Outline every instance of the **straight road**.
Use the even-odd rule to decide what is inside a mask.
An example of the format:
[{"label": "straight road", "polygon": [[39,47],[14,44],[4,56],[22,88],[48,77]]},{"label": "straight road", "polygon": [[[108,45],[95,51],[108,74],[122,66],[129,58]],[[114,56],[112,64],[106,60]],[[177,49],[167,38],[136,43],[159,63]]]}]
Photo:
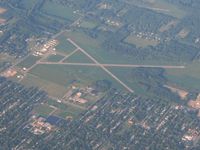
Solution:
[{"label": "straight road", "polygon": [[[132,68],[137,68],[141,67],[150,68],[157,68],[172,69],[183,69],[186,67],[184,66],[172,66],[156,65],[142,65],[126,64],[101,64],[102,66],[107,67],[117,67]],[[99,66],[99,64],[89,63],[69,63],[65,62],[67,63],[63,62],[42,62],[39,64],[56,64],[65,65],[84,66]]]}]

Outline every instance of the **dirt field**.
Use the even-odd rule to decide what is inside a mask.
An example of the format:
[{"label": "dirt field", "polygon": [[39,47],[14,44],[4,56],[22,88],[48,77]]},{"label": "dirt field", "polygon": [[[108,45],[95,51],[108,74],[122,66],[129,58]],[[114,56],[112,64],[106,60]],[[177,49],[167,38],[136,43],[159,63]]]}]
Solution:
[{"label": "dirt field", "polygon": [[176,26],[178,22],[175,20],[173,20],[171,21],[165,25],[161,26],[159,30],[160,32],[164,32],[170,30],[168,29],[172,28]]},{"label": "dirt field", "polygon": [[187,91],[174,87],[167,85],[164,86],[169,89],[173,92],[178,94],[181,98],[181,99],[185,99],[189,93]]},{"label": "dirt field", "polygon": [[6,22],[6,20],[1,18],[0,19],[0,24],[2,24]]},{"label": "dirt field", "polygon": [[7,9],[0,7],[0,14],[2,14],[6,12],[7,10]]}]

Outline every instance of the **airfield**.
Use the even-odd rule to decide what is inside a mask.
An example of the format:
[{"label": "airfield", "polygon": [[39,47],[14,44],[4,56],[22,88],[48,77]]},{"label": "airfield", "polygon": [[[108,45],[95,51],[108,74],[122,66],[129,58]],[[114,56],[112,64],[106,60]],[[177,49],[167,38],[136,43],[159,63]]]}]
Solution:
[{"label": "airfield", "polygon": [[[77,117],[80,113],[88,108],[104,95],[104,93],[95,96],[88,92],[88,88],[95,82],[99,80],[106,80],[111,81],[113,87],[124,91],[133,93],[138,87],[134,84],[133,77],[131,74],[132,69],[141,67],[148,68],[161,68],[165,69],[170,80],[180,86],[184,89],[190,85],[198,88],[199,84],[195,79],[200,81],[199,74],[199,69],[198,62],[194,62],[193,64],[176,64],[173,62],[165,62],[154,60],[148,61],[139,61],[130,56],[117,53],[112,51],[108,52],[103,49],[100,45],[101,39],[93,39],[77,28],[78,27],[89,29],[93,29],[101,23],[85,19],[83,14],[77,12],[71,8],[67,8],[67,12],[63,13],[66,8],[62,6],[49,2],[40,9],[44,14],[65,20],[69,20],[72,22],[69,29],[63,30],[49,39],[43,44],[32,48],[31,53],[22,59],[16,62],[12,67],[5,71],[2,75],[7,76],[11,79],[27,86],[35,86],[47,92],[50,98],[46,103],[40,105],[35,111],[36,112],[43,116],[55,115],[62,118],[73,117]],[[154,11],[170,14],[168,15],[178,14],[177,18],[182,18],[184,14],[183,12],[169,5],[164,4],[160,2],[156,4],[153,8],[148,6],[135,3],[138,7],[142,7],[150,9],[157,9]],[[160,42],[150,39],[144,39],[136,36],[130,35],[124,41],[130,44],[134,44],[139,47],[153,46],[158,44]],[[73,97],[69,93],[75,91],[83,91],[82,94],[86,95],[86,99],[90,99],[86,103],[81,99],[75,99],[79,101],[68,100]],[[33,0],[28,1],[22,0],[23,6],[26,9],[33,8],[35,1]],[[159,30],[167,30],[171,24],[176,24],[174,23],[168,24]],[[53,9],[55,11],[49,11]],[[42,15],[40,19],[42,20]]]}]

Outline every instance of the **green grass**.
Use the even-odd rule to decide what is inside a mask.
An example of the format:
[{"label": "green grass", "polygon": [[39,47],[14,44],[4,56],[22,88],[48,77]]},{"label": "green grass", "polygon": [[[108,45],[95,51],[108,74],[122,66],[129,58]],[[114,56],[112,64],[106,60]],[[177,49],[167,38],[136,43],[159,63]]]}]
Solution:
[{"label": "green grass", "polygon": [[195,89],[200,90],[200,67],[199,62],[194,62],[194,63],[186,65],[186,68],[184,69],[178,69],[180,70],[174,69],[167,69],[166,71],[166,75],[169,81],[175,84],[176,84],[181,87],[189,90],[191,89]]},{"label": "green grass", "polygon": [[46,117],[51,113],[54,109],[48,106],[48,105],[42,104],[44,105],[40,105],[34,108],[34,111],[40,115]]},{"label": "green grass", "polygon": [[78,117],[78,116],[83,110],[79,108],[74,106],[68,105],[61,103],[56,102],[55,100],[49,99],[48,101],[48,105],[51,105],[59,109],[55,114],[62,118],[64,118],[64,119],[68,116],[72,116],[74,119],[74,117]]},{"label": "green grass", "polygon": [[29,56],[28,57],[16,66],[23,68],[26,67],[24,68],[29,68],[36,63],[36,61],[40,59],[41,57],[31,55]]},{"label": "green grass", "polygon": [[64,62],[77,63],[93,63],[93,61],[88,58],[85,54],[80,51],[77,51],[77,52],[65,60]]},{"label": "green grass", "polygon": [[182,9],[181,9],[178,7],[165,1],[166,0],[156,0],[152,2],[149,1],[151,0],[146,0],[146,2],[144,3],[139,2],[141,1],[136,0],[133,0],[129,1],[129,3],[137,6],[150,9],[157,12],[172,16],[178,18],[183,18],[186,14],[186,12]]},{"label": "green grass", "polygon": [[32,86],[41,88],[41,89],[46,91],[50,96],[59,97],[57,98],[62,98],[66,92],[67,90],[67,88],[63,86],[57,84],[53,82],[45,80],[46,79],[42,79],[36,76],[30,74],[26,74],[28,75],[20,82],[24,85],[29,87]]},{"label": "green grass", "polygon": [[27,9],[31,9],[37,2],[37,0],[23,0],[20,2],[22,6],[23,7]]},{"label": "green grass", "polygon": [[92,66],[76,66],[62,65],[52,64],[54,65],[39,64],[30,71],[29,73],[35,76],[40,80],[41,79],[46,81],[51,82],[55,84],[66,88],[70,86],[74,81],[81,86],[87,86],[93,83],[94,81],[106,79],[111,81],[115,87],[122,88],[123,90],[123,87],[119,84],[103,70],[101,68]]},{"label": "green grass", "polygon": [[74,13],[73,14],[74,9],[70,7],[62,5],[63,4],[59,4],[54,2],[46,1],[43,6],[42,9],[42,11],[46,13],[47,14],[57,17],[64,18],[62,19],[67,19],[71,21],[73,21],[77,19],[78,19],[79,15],[78,15]]},{"label": "green grass", "polygon": [[72,51],[76,49],[76,47],[68,41],[67,42],[67,38],[62,36],[58,39],[59,41],[59,43],[56,47],[56,49],[57,51],[67,55],[68,54],[72,52]]},{"label": "green grass", "polygon": [[80,27],[90,29],[92,29],[98,26],[98,23],[90,21],[83,21],[82,23],[81,21]]},{"label": "green grass", "polygon": [[139,61],[133,58],[133,56],[120,53],[117,52],[112,50],[108,51],[101,47],[101,40],[98,39],[98,40],[92,38],[88,36],[84,33],[80,31],[78,32],[74,31],[72,32],[68,32],[61,36],[64,36],[70,38],[82,48],[86,51],[98,61],[101,63],[105,63],[105,64],[109,63],[118,64],[143,64],[162,65],[168,65],[172,63],[170,62],[158,62],[157,60],[153,60]]},{"label": "green grass", "polygon": [[64,56],[56,54],[57,55],[50,55],[47,59],[46,61],[51,62],[58,62],[64,58]]},{"label": "green grass", "polygon": [[125,43],[126,41],[127,43],[136,45],[136,47],[140,47],[144,48],[148,46],[155,46],[159,44],[159,42],[154,40],[147,39],[141,38],[139,38],[135,35],[131,35],[129,36],[125,39]]},{"label": "green grass", "polygon": [[137,80],[136,82],[133,75],[132,74],[132,70],[134,69],[128,68],[112,67],[107,68],[114,74],[123,82],[131,88],[137,93],[142,94],[144,94],[145,90],[144,92],[143,89],[139,87],[139,86],[137,82]]}]

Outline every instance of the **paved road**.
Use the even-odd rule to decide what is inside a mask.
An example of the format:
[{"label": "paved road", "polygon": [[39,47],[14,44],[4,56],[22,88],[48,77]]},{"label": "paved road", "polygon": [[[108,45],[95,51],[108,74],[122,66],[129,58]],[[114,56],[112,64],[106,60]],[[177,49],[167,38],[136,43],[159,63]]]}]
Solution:
[{"label": "paved road", "polygon": [[69,57],[76,53],[76,52],[80,50],[78,48],[76,49],[67,55],[62,59],[58,62],[61,63]]},{"label": "paved road", "polygon": [[[102,66],[107,67],[118,67],[133,68],[145,67],[148,68],[157,68],[172,69],[183,69],[186,67],[184,66],[170,66],[154,65],[136,65],[132,64],[134,65],[130,64],[101,64]],[[89,63],[75,63],[59,62],[41,62],[41,64],[56,64],[65,65],[84,66],[99,66],[99,64]]]}]

